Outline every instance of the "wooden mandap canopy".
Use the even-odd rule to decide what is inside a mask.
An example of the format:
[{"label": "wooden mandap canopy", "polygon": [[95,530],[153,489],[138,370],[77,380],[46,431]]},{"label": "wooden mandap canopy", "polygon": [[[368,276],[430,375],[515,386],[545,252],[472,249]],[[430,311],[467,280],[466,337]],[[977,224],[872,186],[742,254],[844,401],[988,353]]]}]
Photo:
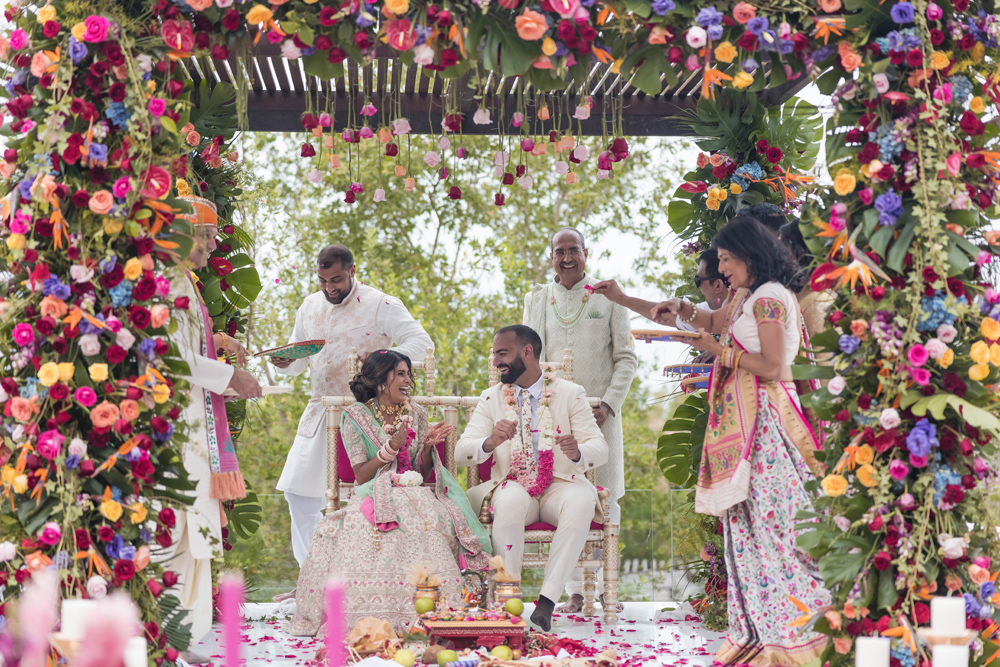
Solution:
[{"label": "wooden mandap canopy", "polygon": [[[415,134],[440,134],[444,100],[451,95],[462,96],[463,134],[499,134],[499,114],[494,113],[490,124],[475,124],[471,118],[480,104],[469,90],[471,72],[453,80],[418,65],[408,66],[396,58],[392,48],[381,46],[374,61],[367,67],[346,59],[344,76],[325,80],[306,74],[302,61],[285,59],[277,46],[262,41],[246,56],[233,56],[224,61],[191,58],[183,61],[186,71],[196,84],[205,79],[211,88],[221,81],[236,84],[236,72],[241,69],[250,84],[247,106],[249,131],[296,132],[302,129],[300,119],[311,97],[319,109],[331,108],[336,127],[347,127],[367,100],[380,109],[390,106],[390,97],[399,99],[400,115],[408,119]],[[563,110],[562,123],[564,128],[576,106],[589,95],[594,105],[589,119],[572,121],[574,129],[580,127],[584,136],[612,134],[610,109],[619,107],[622,124],[618,133],[628,136],[685,136],[693,134],[683,120],[695,108],[702,91],[702,69],[687,73],[681,65],[675,66],[679,84],[671,86],[666,83],[658,95],[649,95],[633,86],[631,80],[613,72],[610,64],[594,64],[586,84],[572,84],[564,90],[545,93],[552,108]],[[506,77],[487,71],[482,104],[493,110],[501,106],[508,110],[504,123],[517,107],[516,77]],[[810,82],[804,75],[759,92],[760,101],[766,106],[784,103]],[[543,126],[532,118],[531,130],[542,133],[555,128],[556,112]],[[770,79],[770,61],[762,66]]]}]

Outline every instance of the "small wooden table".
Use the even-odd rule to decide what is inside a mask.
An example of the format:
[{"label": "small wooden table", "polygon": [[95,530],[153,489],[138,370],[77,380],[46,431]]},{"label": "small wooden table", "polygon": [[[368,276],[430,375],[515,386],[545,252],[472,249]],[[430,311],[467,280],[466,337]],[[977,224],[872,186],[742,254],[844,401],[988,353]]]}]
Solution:
[{"label": "small wooden table", "polygon": [[448,639],[454,642],[457,648],[471,648],[477,646],[483,646],[490,648],[506,643],[513,649],[520,649],[528,626],[523,618],[518,618],[516,623],[513,619],[498,621],[424,621],[432,641],[437,638]]}]

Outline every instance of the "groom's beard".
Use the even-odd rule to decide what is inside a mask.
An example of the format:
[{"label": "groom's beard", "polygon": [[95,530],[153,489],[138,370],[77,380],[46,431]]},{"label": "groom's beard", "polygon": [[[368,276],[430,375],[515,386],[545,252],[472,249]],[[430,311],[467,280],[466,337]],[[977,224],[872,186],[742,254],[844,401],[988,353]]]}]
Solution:
[{"label": "groom's beard", "polygon": [[501,370],[500,381],[504,384],[513,384],[526,370],[526,365],[521,357],[516,357],[514,362],[507,366],[506,370]]}]

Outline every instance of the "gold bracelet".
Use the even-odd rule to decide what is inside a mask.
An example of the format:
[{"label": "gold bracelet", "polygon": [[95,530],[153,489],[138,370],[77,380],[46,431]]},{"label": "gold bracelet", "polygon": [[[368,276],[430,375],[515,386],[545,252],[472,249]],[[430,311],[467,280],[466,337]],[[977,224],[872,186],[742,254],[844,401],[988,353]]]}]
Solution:
[{"label": "gold bracelet", "polygon": [[742,355],[744,354],[745,350],[740,349],[736,351],[736,354],[735,359],[733,365],[734,370],[738,369],[738,365]]},{"label": "gold bracelet", "polygon": [[223,332],[220,332],[222,337],[222,343],[219,348],[226,349],[227,351],[228,347],[229,337],[227,333]]}]

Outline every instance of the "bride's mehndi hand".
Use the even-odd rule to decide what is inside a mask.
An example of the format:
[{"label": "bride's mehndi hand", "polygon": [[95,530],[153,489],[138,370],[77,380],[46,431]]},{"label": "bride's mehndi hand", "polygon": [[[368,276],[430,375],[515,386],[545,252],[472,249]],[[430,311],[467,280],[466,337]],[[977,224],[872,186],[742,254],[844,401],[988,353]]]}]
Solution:
[{"label": "bride's mehndi hand", "polygon": [[395,433],[391,437],[389,443],[391,448],[397,452],[405,445],[408,436],[409,424],[405,418],[400,423]]},{"label": "bride's mehndi hand", "polygon": [[455,426],[442,422],[431,425],[424,439],[424,447],[432,447],[443,441],[455,430]]}]

